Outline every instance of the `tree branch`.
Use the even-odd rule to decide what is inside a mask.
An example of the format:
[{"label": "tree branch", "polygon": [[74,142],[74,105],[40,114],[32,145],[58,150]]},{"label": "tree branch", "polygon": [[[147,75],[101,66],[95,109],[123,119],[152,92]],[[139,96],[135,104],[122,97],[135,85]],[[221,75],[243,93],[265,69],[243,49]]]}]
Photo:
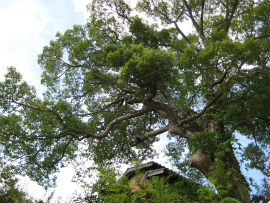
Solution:
[{"label": "tree branch", "polygon": [[187,37],[178,26],[176,22],[174,22],[174,24],[177,30],[185,40],[188,44],[191,44],[191,42]]},{"label": "tree branch", "polygon": [[200,22],[201,30],[203,33],[204,23],[203,25],[203,20],[204,10],[205,2],[206,1],[202,0],[202,4],[201,13]]},{"label": "tree branch", "polygon": [[166,86],[163,83],[159,86],[161,86],[160,90],[165,99],[168,103],[168,107],[166,112],[169,112],[167,113],[169,117],[169,118],[172,122],[176,124],[177,123],[178,123],[180,118],[183,118],[183,116],[179,114],[179,112],[175,103],[175,102]]},{"label": "tree branch", "polygon": [[110,122],[106,128],[102,133],[95,133],[83,132],[84,135],[83,138],[87,138],[91,137],[99,139],[106,137],[112,128],[117,124],[126,120],[138,117],[152,110],[149,108],[145,108],[139,111],[135,112],[122,116],[119,117]]},{"label": "tree branch", "polygon": [[186,123],[190,122],[198,118],[204,114],[207,109],[211,106],[212,106],[213,103],[217,101],[217,99],[223,94],[221,93],[220,93],[216,95],[213,100],[208,103],[201,112],[192,117],[185,119],[179,122],[178,125],[181,126]]},{"label": "tree branch", "polygon": [[50,109],[42,109],[34,107],[18,102],[17,102],[12,99],[12,102],[21,106],[27,107],[27,108],[43,112],[50,112],[54,114],[63,127],[67,129],[72,131],[71,128],[70,128],[66,125],[65,124],[63,120],[59,114],[55,111]]},{"label": "tree branch", "polygon": [[77,134],[83,134],[83,136],[80,140],[91,137],[99,139],[106,137],[110,131],[114,126],[115,125],[123,121],[130,119],[135,118],[144,114],[152,110],[153,109],[147,108],[145,108],[139,111],[134,112],[117,118],[110,122],[106,128],[102,133],[92,133],[84,131],[78,130],[73,129],[66,125],[60,115],[56,112],[50,109],[41,109],[37,108],[24,104],[17,102],[13,100],[13,102],[21,106],[22,106],[35,110],[43,112],[48,112],[53,113],[56,117],[57,119],[64,128],[69,130]]},{"label": "tree branch", "polygon": [[92,75],[97,78],[94,78],[98,80],[99,80],[105,83],[106,84],[107,84],[114,89],[115,89],[120,93],[121,91],[118,86],[116,82],[114,81],[109,77],[104,74],[100,74],[105,78],[107,79],[104,79],[96,75]]},{"label": "tree branch", "polygon": [[[201,24],[201,28],[195,20],[191,10],[186,0],[183,0],[184,3],[186,7],[189,14],[189,16],[192,21],[194,26],[199,34],[200,34],[203,44],[206,46],[206,43],[204,34],[203,30],[203,26]],[[204,0],[202,6],[204,7]]]},{"label": "tree branch", "polygon": [[252,73],[252,74],[244,76],[236,76],[234,77],[243,78],[250,78],[257,74],[261,74],[270,75],[270,73],[268,72],[260,71],[256,71]]},{"label": "tree branch", "polygon": [[119,99],[124,95],[119,96],[115,101],[114,101],[104,107],[97,111],[91,113],[83,114],[74,114],[74,116],[89,116],[97,114],[107,109],[112,106],[121,102],[125,100],[122,98],[123,99]]},{"label": "tree branch", "polygon": [[60,158],[53,162],[50,166],[51,167],[52,167],[56,164],[63,159],[64,156],[69,145],[73,139],[73,136],[66,145],[64,149]]},{"label": "tree branch", "polygon": [[29,156],[29,159],[32,159],[27,162],[25,163],[27,164],[31,163],[36,157],[40,151],[46,148],[49,144],[51,140],[47,141],[49,142],[45,142],[47,143],[45,144],[38,150],[33,154]]},{"label": "tree branch", "polygon": [[193,101],[195,97],[200,91],[201,88],[199,88],[196,92],[191,98],[190,102],[189,103],[189,107]]},{"label": "tree branch", "polygon": [[231,13],[229,17],[227,17],[226,22],[227,20],[225,32],[226,31],[227,33],[231,24],[231,22],[233,18],[235,12],[238,4],[240,2],[237,0],[235,0],[234,3]]},{"label": "tree branch", "polygon": [[270,34],[267,34],[267,35],[256,37],[252,38],[255,39],[260,39],[270,37]]},{"label": "tree branch", "polygon": [[153,99],[150,101],[147,100],[147,99],[139,97],[136,97],[132,99],[128,99],[126,102],[129,104],[135,104],[135,103],[139,104],[139,103],[143,104],[148,107],[150,108],[161,115],[166,118],[168,118],[168,114],[166,113],[168,109],[168,105],[167,105],[163,103],[154,101]]},{"label": "tree branch", "polygon": [[[155,10],[151,10],[156,12],[158,13],[162,16],[169,22],[174,24],[175,27],[181,36],[185,39],[188,44],[191,44],[190,40],[189,40],[179,27],[177,24],[178,19],[185,13],[183,12],[181,12],[175,20],[170,19],[167,12],[165,13],[163,13],[157,9]],[[163,0],[162,2],[164,3]]]},{"label": "tree branch", "polygon": [[[263,120],[266,122],[268,121],[269,123],[270,119],[268,118],[262,117],[254,115],[247,115],[245,120],[240,121],[234,124],[234,125],[230,131],[230,133],[233,133],[236,128],[242,125],[252,125],[254,122],[256,118]],[[252,119],[252,120],[249,119],[253,118]]]},{"label": "tree branch", "polygon": [[159,129],[146,133],[143,135],[138,135],[132,136],[134,135],[128,135],[128,136],[133,138],[136,139],[136,142],[141,142],[151,137],[154,137],[165,132],[169,130],[169,125],[167,125]]},{"label": "tree branch", "polygon": [[[116,14],[124,19],[125,19],[131,24],[134,22],[126,15],[119,12],[121,11],[119,11],[117,3],[116,4],[115,0],[113,0],[114,5],[116,9],[116,11],[114,11],[112,7],[109,5],[110,6],[112,11],[116,13]],[[136,25],[137,30],[140,32],[141,36],[141,43],[144,48],[145,46],[144,40],[143,37],[144,39],[144,34],[140,28]]]},{"label": "tree branch", "polygon": [[224,80],[225,79],[228,72],[231,68],[232,64],[225,70],[225,71],[222,77],[217,81],[210,84],[212,87],[213,87],[218,84],[221,84]]}]

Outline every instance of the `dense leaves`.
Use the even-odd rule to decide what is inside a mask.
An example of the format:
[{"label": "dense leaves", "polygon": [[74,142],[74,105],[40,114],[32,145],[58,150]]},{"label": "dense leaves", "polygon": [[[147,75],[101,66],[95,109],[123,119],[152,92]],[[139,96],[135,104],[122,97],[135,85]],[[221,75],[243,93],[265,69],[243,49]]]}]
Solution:
[{"label": "dense leaves", "polygon": [[176,178],[171,178],[176,174],[171,173],[167,176],[163,177],[154,176],[149,179],[144,179],[142,174],[138,171],[135,173],[136,175],[135,181],[131,183],[129,179],[124,175],[108,167],[104,167],[103,169],[100,168],[98,169],[97,180],[94,184],[88,184],[81,182],[85,189],[85,194],[81,196],[77,196],[74,201],[79,200],[85,202],[106,202],[104,203],[113,202],[133,202],[147,202],[151,203],[160,202],[166,202],[170,203],[175,202],[217,202],[218,198],[216,194],[209,188],[203,187],[187,179],[176,180],[171,181]]},{"label": "dense leaves", "polygon": [[16,167],[9,164],[4,163],[2,157],[0,159],[0,202],[3,203],[32,203],[43,202],[41,201],[37,201],[26,192],[24,187],[20,185],[19,184],[19,178],[17,177],[19,173],[19,169]]},{"label": "dense leaves", "polygon": [[[237,132],[250,139],[250,144],[240,153],[248,168],[256,168],[269,178],[269,135],[270,115],[269,108],[270,94],[269,76],[270,39],[269,14],[270,4],[268,0],[251,1],[226,0],[214,1],[195,0],[139,1],[135,9],[122,0],[94,0],[88,6],[90,17],[87,25],[77,25],[63,34],[57,32],[56,36],[37,58],[43,71],[41,83],[48,87],[43,99],[37,98],[34,88],[27,85],[15,68],[10,67],[5,81],[0,83],[0,103],[1,107],[0,128],[0,140],[7,158],[19,160],[28,175],[44,186],[52,185],[49,179],[54,179],[53,174],[70,162],[77,161],[80,156],[89,157],[97,164],[126,163],[135,158],[143,159],[156,155],[151,145],[158,140],[157,135],[167,132],[176,141],[167,147],[174,160],[179,156],[179,165],[187,168],[186,173],[197,173],[194,177],[205,176],[214,184],[220,196],[234,198],[244,202],[250,202],[249,187],[246,179],[241,173],[240,166],[236,158],[234,147],[242,144],[235,137]],[[145,15],[157,22],[152,24],[146,21]],[[190,33],[184,28],[184,23],[190,23]],[[189,152],[178,148],[189,147]],[[180,154],[173,153],[173,148]]]}]

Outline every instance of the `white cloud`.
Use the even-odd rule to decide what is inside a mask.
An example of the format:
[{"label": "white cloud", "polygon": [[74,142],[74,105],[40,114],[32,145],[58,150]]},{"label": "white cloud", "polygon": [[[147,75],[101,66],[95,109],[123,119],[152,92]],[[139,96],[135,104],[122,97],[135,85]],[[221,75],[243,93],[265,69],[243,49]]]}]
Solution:
[{"label": "white cloud", "polygon": [[63,199],[67,199],[70,198],[75,191],[80,192],[82,191],[82,188],[78,185],[77,184],[72,182],[72,178],[74,174],[75,176],[75,171],[72,166],[68,166],[68,167],[60,169],[60,173],[57,174],[57,188],[55,193],[55,197],[61,197],[61,195]]},{"label": "white cloud", "polygon": [[18,38],[19,39],[26,39],[30,40],[30,34],[33,35],[37,35],[42,29],[47,20],[45,13],[42,12],[42,5],[37,1],[30,0],[28,1],[14,1],[7,9],[3,10],[1,10],[1,27],[5,29],[3,30],[5,31],[0,34],[10,39]]},{"label": "white cloud", "polygon": [[[0,53],[1,57],[0,64],[0,81],[4,81],[4,76],[7,72],[7,67],[13,66],[23,75],[23,79],[27,81],[30,85],[35,86],[39,95],[37,96],[41,96],[41,92],[44,92],[45,87],[40,84],[40,79],[41,71],[40,67],[37,63],[37,56],[42,53],[43,47],[49,43],[49,40],[53,39],[57,31],[62,31],[66,29],[67,17],[71,13],[67,13],[69,6],[72,5],[71,1],[68,3],[64,1],[60,1],[47,3],[44,3],[40,0],[15,0],[10,2],[0,8],[0,24],[1,28],[0,37]],[[76,15],[73,19],[77,17]]]},{"label": "white cloud", "polygon": [[45,26],[49,20],[44,10],[44,6],[38,1],[34,0],[28,0],[20,1],[16,0],[18,1],[14,1],[4,9],[0,9],[0,24],[1,28],[0,39],[0,52],[1,58],[0,65],[1,71],[0,76],[0,80],[4,79],[4,75],[6,72],[6,68],[12,66],[16,67],[18,71],[22,73],[25,80],[29,82],[29,84],[34,85],[39,84],[39,78],[35,77],[33,70],[31,57],[38,52],[40,53],[43,46],[47,43],[40,38],[40,33],[43,32]]},{"label": "white cloud", "polygon": [[88,14],[86,6],[92,1],[90,0],[72,0],[73,3],[75,7],[75,12],[82,12],[84,16],[85,20],[86,22],[86,20],[89,16],[89,12]]}]

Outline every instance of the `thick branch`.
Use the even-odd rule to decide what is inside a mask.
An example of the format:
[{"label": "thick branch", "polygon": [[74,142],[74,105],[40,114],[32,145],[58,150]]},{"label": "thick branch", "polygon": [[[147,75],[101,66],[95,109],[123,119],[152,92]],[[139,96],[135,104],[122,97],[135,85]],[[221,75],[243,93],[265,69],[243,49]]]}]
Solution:
[{"label": "thick branch", "polygon": [[202,33],[203,31],[203,25],[204,27],[203,20],[204,10],[205,2],[206,1],[202,0],[202,5],[201,12],[200,23]]},{"label": "thick branch", "polygon": [[163,95],[165,99],[168,103],[168,108],[169,106],[168,111],[169,111],[168,114],[170,118],[170,121],[172,118],[172,120],[175,124],[179,122],[179,119],[183,116],[181,115],[180,115],[174,100],[171,95],[169,91],[165,85],[163,84],[161,84],[161,86],[160,90]]},{"label": "thick branch", "polygon": [[151,102],[150,102],[146,100],[145,101],[144,99],[143,104],[146,106],[150,108],[156,112],[157,112],[163,116],[163,117],[168,118],[169,118],[168,109],[168,105],[164,104],[164,103],[153,101],[155,100],[151,100]]},{"label": "thick branch", "polygon": [[84,131],[78,130],[71,128],[65,124],[63,120],[60,115],[56,112],[50,109],[41,109],[37,108],[24,104],[14,101],[13,102],[15,103],[22,106],[35,110],[43,112],[48,112],[53,113],[56,117],[57,119],[64,128],[70,130],[70,131],[78,134],[82,134],[84,135],[81,139],[87,138],[91,137],[99,139],[106,137],[110,131],[114,126],[115,125],[123,121],[130,119],[135,118],[144,114],[152,110],[149,108],[145,108],[139,111],[128,114],[117,118],[110,122],[106,128],[102,133],[92,133]]},{"label": "thick branch", "polygon": [[146,106],[150,108],[154,111],[158,113],[163,116],[163,117],[168,118],[168,114],[167,113],[168,109],[168,105],[167,105],[163,103],[154,101],[153,99],[150,101],[144,98],[138,97],[136,97],[132,99],[128,99],[126,102],[129,104],[136,104],[134,103],[140,104],[140,103],[145,105]]},{"label": "thick branch", "polygon": [[152,131],[147,133],[143,135],[134,135],[136,136],[129,135],[129,136],[134,138],[138,140],[140,142],[147,139],[151,137],[154,137],[165,132],[169,130],[169,125],[168,125],[166,126],[165,126],[157,130]]},{"label": "thick branch", "polygon": [[181,121],[180,121],[178,125],[181,126],[186,123],[188,123],[198,118],[203,115],[208,108],[217,101],[217,99],[223,94],[221,93],[217,94],[213,99],[213,100],[208,103],[201,112],[192,117],[185,119]]},{"label": "thick branch", "polygon": [[152,84],[154,85],[150,85],[152,86],[148,88],[148,91],[145,97],[146,100],[151,102],[151,101],[156,95],[156,84]]},{"label": "thick branch", "polygon": [[270,34],[267,34],[267,35],[255,37],[252,39],[260,39],[270,37]]},{"label": "thick branch", "polygon": [[[189,6],[186,0],[183,0],[184,3],[186,7],[189,14],[189,16],[192,21],[194,26],[199,34],[200,34],[203,44],[206,45],[205,37],[204,34],[203,29],[203,25],[202,23],[201,28],[198,24],[195,20],[195,19]],[[204,2],[203,0],[202,7],[204,7]],[[202,20],[202,15],[201,18]]]},{"label": "thick branch", "polygon": [[112,129],[115,125],[126,120],[127,120],[138,117],[152,110],[149,108],[145,108],[139,111],[135,112],[122,116],[119,117],[110,122],[106,128],[102,133],[98,134],[99,133],[94,133],[84,132],[84,137],[82,138],[87,138],[91,137],[99,139],[106,137],[108,134]]},{"label": "thick branch", "polygon": [[232,10],[229,17],[227,17],[226,22],[226,30],[225,30],[227,33],[231,24],[231,22],[234,16],[234,14],[237,8],[237,6],[239,2],[238,0],[235,0]]}]

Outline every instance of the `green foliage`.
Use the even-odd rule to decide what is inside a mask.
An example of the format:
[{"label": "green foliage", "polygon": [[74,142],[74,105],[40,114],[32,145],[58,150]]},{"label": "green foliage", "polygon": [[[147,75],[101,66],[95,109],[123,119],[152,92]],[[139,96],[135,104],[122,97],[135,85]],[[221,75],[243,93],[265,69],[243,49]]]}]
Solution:
[{"label": "green foliage", "polygon": [[19,170],[15,166],[9,165],[6,164],[2,162],[2,159],[0,159],[0,202],[3,203],[30,203],[39,202],[33,198],[27,193],[23,187],[18,184],[19,180],[16,176],[19,174]]},{"label": "green foliage", "polygon": [[191,152],[194,153],[199,146],[202,146],[209,154],[215,151],[217,148],[218,147],[216,143],[217,141],[216,133],[214,132],[204,131],[204,132],[197,134],[193,138],[188,141],[188,145]]},{"label": "green foliage", "polygon": [[131,183],[129,179],[124,175],[120,174],[114,170],[104,167],[106,168],[98,168],[98,178],[97,182],[92,185],[88,185],[85,189],[86,192],[85,197],[78,197],[84,202],[135,202],[182,202],[217,202],[217,197],[215,193],[207,188],[202,187],[198,185],[187,179],[183,179],[176,181],[172,181],[172,176],[176,174],[171,174],[166,177],[153,177],[150,179],[145,180],[139,170],[136,173],[136,177],[135,181]]},{"label": "green foliage", "polygon": [[[151,1],[139,0],[135,9],[123,0],[94,0],[88,6],[90,16],[87,25],[76,25],[62,34],[57,32],[56,38],[49,43],[38,57],[38,62],[43,70],[41,82],[48,88],[41,99],[36,97],[35,89],[22,80],[22,76],[14,67],[10,67],[4,81],[0,83],[0,144],[6,157],[16,160],[31,178],[46,187],[52,186],[59,168],[83,158],[89,158],[99,165],[127,163],[136,158],[143,160],[153,157],[156,153],[152,144],[158,140],[157,135],[168,131],[175,142],[168,145],[168,154],[187,176],[201,183],[203,175],[214,183],[221,196],[233,198],[243,202],[249,199],[248,184],[242,174],[232,144],[241,145],[240,141],[234,138],[234,133],[240,133],[250,140],[251,144],[244,149],[241,156],[246,163],[247,168],[254,168],[261,171],[265,177],[269,177],[269,150],[270,138],[269,134],[270,114],[269,110],[270,92],[270,39],[269,34],[270,4],[268,0],[225,1],[179,0],[164,1],[160,0]],[[148,23],[144,17],[137,15],[132,11],[138,11],[157,21],[155,24]],[[193,27],[192,33],[182,29],[186,21]],[[189,146],[190,151],[184,149]]]},{"label": "green foliage", "polygon": [[257,191],[256,193],[252,195],[252,202],[256,203],[263,202],[263,203],[265,202],[269,202],[270,200],[270,195],[269,178],[267,181],[267,178],[265,178],[261,181],[263,182],[259,185],[255,184],[253,184],[253,187],[254,185]]},{"label": "green foliage", "polygon": [[202,173],[195,168],[190,167],[188,158],[191,154],[191,152],[187,152],[188,144],[188,143],[183,140],[179,140],[176,142],[171,142],[166,146],[166,150],[165,154],[169,157],[169,160],[173,167],[181,174],[182,174],[190,180],[201,185],[206,185],[207,182]]}]

